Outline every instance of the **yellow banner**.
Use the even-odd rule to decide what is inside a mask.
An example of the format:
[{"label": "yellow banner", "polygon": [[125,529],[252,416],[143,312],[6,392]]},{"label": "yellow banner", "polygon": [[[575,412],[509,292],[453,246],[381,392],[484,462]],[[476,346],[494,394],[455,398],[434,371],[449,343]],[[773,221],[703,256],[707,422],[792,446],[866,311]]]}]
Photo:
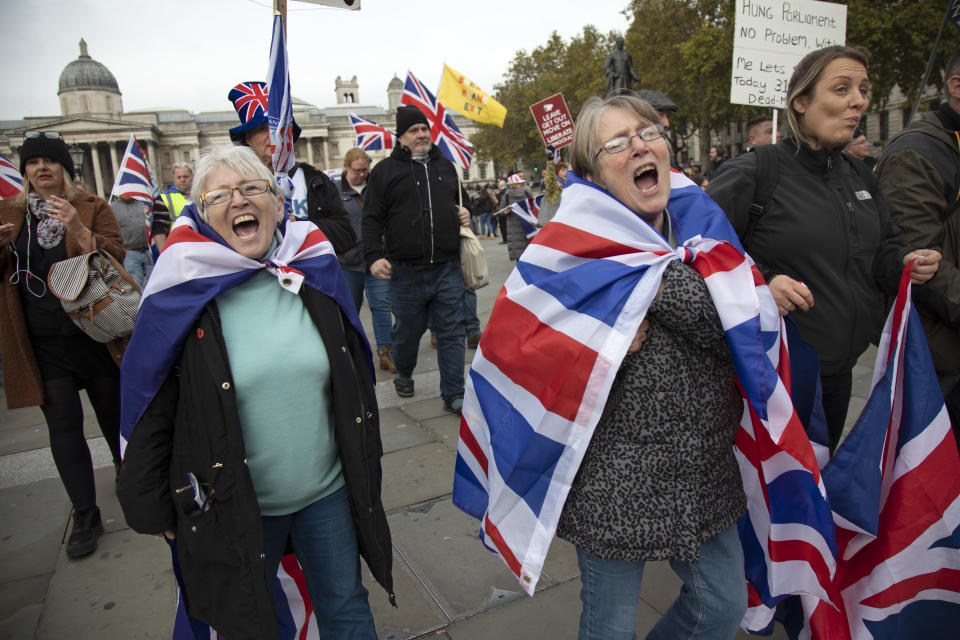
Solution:
[{"label": "yellow banner", "polygon": [[507,111],[505,107],[489,96],[466,77],[444,64],[444,70],[438,96],[438,100],[446,106],[469,118],[479,122],[493,124],[502,128]]}]

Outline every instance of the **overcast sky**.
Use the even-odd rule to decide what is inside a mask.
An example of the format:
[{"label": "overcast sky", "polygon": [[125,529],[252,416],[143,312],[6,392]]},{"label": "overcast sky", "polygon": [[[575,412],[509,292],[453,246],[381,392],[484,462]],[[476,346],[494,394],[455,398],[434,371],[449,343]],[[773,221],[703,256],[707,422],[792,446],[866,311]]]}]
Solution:
[{"label": "overcast sky", "polygon": [[[271,0],[0,0],[0,59],[4,60],[5,89],[0,100],[0,120],[59,115],[58,80],[63,68],[78,57],[80,37],[86,40],[91,57],[107,66],[118,80],[125,111],[172,106],[196,112],[231,108],[225,96],[236,82],[265,79],[271,33]],[[288,0],[288,41],[293,95],[322,107],[335,104],[334,79],[358,76],[360,104],[386,105],[386,86],[394,74],[403,79],[409,69],[436,93],[444,61],[488,91],[500,80],[515,52],[543,44],[554,29],[567,40],[591,23],[601,31],[624,31],[629,23],[621,12],[629,0],[554,0],[550,2],[522,0],[361,0],[361,11],[348,11]]]}]

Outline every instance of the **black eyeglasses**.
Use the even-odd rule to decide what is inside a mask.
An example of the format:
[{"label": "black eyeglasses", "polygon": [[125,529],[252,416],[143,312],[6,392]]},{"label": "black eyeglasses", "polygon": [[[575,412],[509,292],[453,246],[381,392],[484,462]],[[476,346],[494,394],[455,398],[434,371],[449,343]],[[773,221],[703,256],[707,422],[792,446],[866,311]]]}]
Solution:
[{"label": "black eyeglasses", "polygon": [[61,138],[61,135],[57,132],[48,131],[44,132],[40,131],[28,131],[24,133],[24,139],[34,139],[38,138],[43,137],[56,140]]},{"label": "black eyeglasses", "polygon": [[646,127],[634,134],[630,135],[619,136],[607,141],[595,155],[595,158],[604,151],[610,154],[620,153],[630,147],[633,138],[638,137],[645,142],[651,142],[660,138],[664,135],[666,129],[659,122]]}]

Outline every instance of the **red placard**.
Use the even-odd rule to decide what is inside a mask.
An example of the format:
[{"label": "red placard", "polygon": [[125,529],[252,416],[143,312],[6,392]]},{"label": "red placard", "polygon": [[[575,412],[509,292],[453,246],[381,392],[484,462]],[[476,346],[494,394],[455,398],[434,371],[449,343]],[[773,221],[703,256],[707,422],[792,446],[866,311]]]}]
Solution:
[{"label": "red placard", "polygon": [[561,92],[550,97],[534,104],[530,108],[544,142],[545,146],[551,146],[555,149],[559,149],[571,143],[573,138],[574,123]]}]

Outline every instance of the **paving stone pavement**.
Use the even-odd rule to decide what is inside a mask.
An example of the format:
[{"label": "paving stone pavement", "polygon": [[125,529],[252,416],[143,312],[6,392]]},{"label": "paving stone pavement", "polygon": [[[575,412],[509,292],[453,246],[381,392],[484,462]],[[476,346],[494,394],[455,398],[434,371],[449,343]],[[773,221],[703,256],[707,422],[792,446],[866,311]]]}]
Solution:
[{"label": "paving stone pavement", "polygon": [[[414,399],[402,400],[393,392],[392,375],[378,370],[377,392],[380,403],[383,446],[383,495],[393,536],[394,574],[398,608],[391,608],[383,591],[363,568],[380,640],[403,640],[426,637],[452,640],[573,639],[577,634],[580,583],[574,547],[559,539],[554,541],[535,598],[524,596],[510,573],[477,539],[477,523],[452,505],[451,495],[459,419],[442,411],[435,353],[426,337],[421,344]],[[96,554],[74,562],[66,559],[64,541],[69,529],[70,506],[50,457],[45,424],[39,409],[0,410],[0,637],[7,640],[135,638],[163,640],[170,638],[177,595],[166,545],[156,537],[139,535],[127,527],[114,495],[113,471],[108,451],[85,397],[87,435],[95,460],[98,494],[106,529]],[[641,638],[672,602],[681,584],[665,562],[649,563],[635,628]],[[485,240],[493,285],[478,291],[478,309],[482,325],[486,323],[497,292],[512,267],[499,240]],[[859,411],[870,383],[871,355],[867,354],[857,369],[851,412]],[[372,341],[369,313],[365,305],[361,317]],[[773,638],[786,638],[779,626]],[[467,350],[467,365],[474,352]]]}]

